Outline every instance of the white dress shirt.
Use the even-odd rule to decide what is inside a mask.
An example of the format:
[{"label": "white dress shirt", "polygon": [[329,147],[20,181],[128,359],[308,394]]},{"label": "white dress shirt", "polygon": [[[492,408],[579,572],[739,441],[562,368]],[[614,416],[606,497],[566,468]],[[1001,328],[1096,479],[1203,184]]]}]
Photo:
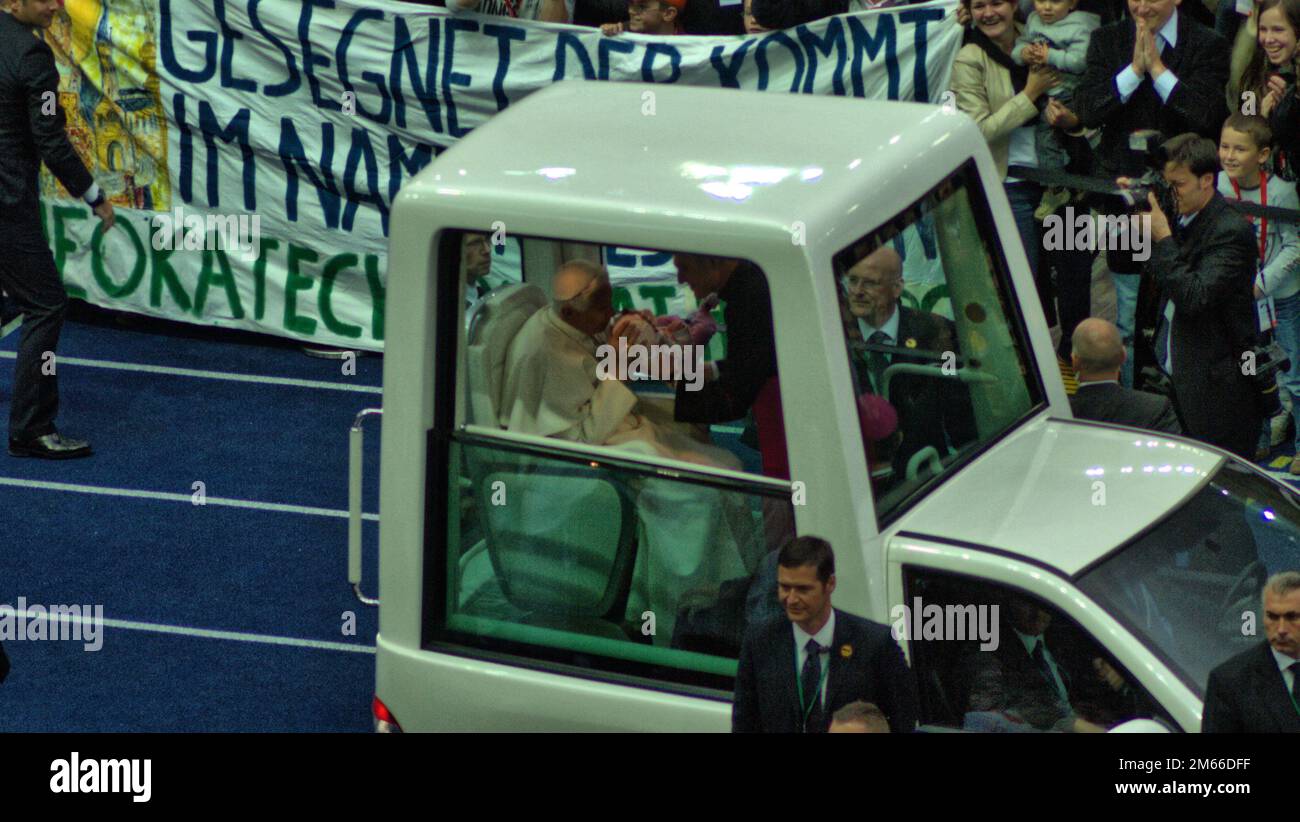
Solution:
[{"label": "white dress shirt", "polygon": [[[1141,83],[1143,78],[1134,71],[1131,63],[1116,75],[1115,79],[1121,102],[1126,104]],[[1177,45],[1178,10],[1176,9],[1156,36],[1156,47],[1162,55],[1166,47],[1173,48]],[[1153,86],[1163,102],[1167,103],[1169,96],[1179,79],[1167,68],[1159,78],[1153,78]]]},{"label": "white dress shirt", "polygon": [[[1164,361],[1165,372],[1172,375],[1172,326],[1175,309],[1173,300],[1169,299],[1166,303],[1164,316],[1168,325],[1165,342]],[[1192,222],[1199,212],[1188,215],[1180,216],[1178,221],[1180,226],[1185,228]]]},{"label": "white dress shirt", "polygon": [[1278,651],[1274,648],[1270,648],[1271,652],[1281,671],[1284,683],[1289,694],[1294,686],[1295,672],[1290,666],[1300,661]]},{"label": "white dress shirt", "polygon": [[1035,648],[1039,643],[1043,643],[1043,656],[1051,671],[1058,694],[1068,705],[1068,692],[1060,675],[1058,667],[1042,636],[1038,635],[1028,635],[1018,631],[1014,631],[1024,646],[1027,653],[1032,657]]},{"label": "white dress shirt", "polygon": [[[811,636],[795,623],[792,624],[796,649],[796,677],[801,677],[804,665],[807,658],[807,644],[810,639],[815,640],[822,648],[819,661],[823,671],[829,664],[829,654],[834,635],[835,616],[833,608],[825,625],[815,634]],[[820,698],[823,706],[826,706],[826,690],[829,677],[827,673],[821,680],[821,689]]]},{"label": "white dress shirt", "polygon": [[[889,319],[879,328],[874,327],[862,318],[858,319],[859,328],[865,342],[870,342],[873,335],[878,331],[885,333],[886,339],[883,344],[890,345],[899,345],[898,334],[901,313],[896,306]],[[892,356],[886,352],[878,352],[885,356],[887,362],[892,362]],[[872,391],[880,392],[882,387],[874,385],[870,387]]]}]

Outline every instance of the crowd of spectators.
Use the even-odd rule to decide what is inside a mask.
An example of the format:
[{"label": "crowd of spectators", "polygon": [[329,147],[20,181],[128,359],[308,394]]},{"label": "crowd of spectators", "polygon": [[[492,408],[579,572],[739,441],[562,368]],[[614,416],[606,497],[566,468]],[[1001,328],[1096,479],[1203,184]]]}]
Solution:
[{"label": "crowd of spectators", "polygon": [[[1300,234],[1295,221],[1220,208],[1231,200],[1292,209],[1298,206],[1292,157],[1300,150],[1300,107],[1296,100],[1296,62],[1300,32],[1300,0],[1162,0],[963,0],[956,15],[967,31],[950,78],[956,106],[976,120],[994,155],[1049,325],[1059,327],[1061,371],[1069,375],[1075,329],[1094,314],[1094,282],[1114,289],[1116,326],[1124,347],[1118,382],[1124,387],[1167,394],[1184,433],[1260,461],[1289,439],[1300,444],[1295,397],[1300,381],[1281,369],[1259,378],[1251,371],[1264,345],[1300,364]],[[450,9],[599,27],[605,34],[736,35],[789,28],[835,14],[907,4],[905,0],[444,0]],[[1099,250],[1045,248],[1042,222],[1069,209],[1114,219],[1128,214],[1118,199],[1090,200],[1060,185],[1048,186],[1007,173],[1014,166],[1086,174],[1125,186],[1149,171],[1150,150],[1178,136],[1183,161],[1154,171],[1165,180],[1170,196],[1137,207],[1152,214],[1144,229],[1156,244],[1149,260],[1136,253],[1140,243],[1099,242]],[[1289,469],[1300,476],[1300,456]]]},{"label": "crowd of spectators", "polygon": [[[978,122],[1000,171],[1049,324],[1059,324],[1062,371],[1069,370],[1077,328],[1093,314],[1093,281],[1113,286],[1121,352],[1111,355],[1122,386],[1167,394],[1184,433],[1249,458],[1264,459],[1289,436],[1299,385],[1286,369],[1269,370],[1262,362],[1300,359],[1300,245],[1295,220],[1227,207],[1234,201],[1296,210],[1295,174],[1289,159],[1300,136],[1295,80],[1300,0],[1222,1],[1215,17],[1197,0],[1127,0],[1124,4],[1083,0],[963,0],[958,18],[968,25],[967,41],[956,58],[951,83],[957,107]],[[1142,237],[1107,237],[1095,249],[1047,248],[1041,222],[1052,217],[1074,223],[1064,209],[1096,214],[1113,227],[1134,211],[1142,212]],[[1007,174],[1015,167],[1047,172],[1080,172],[1127,189],[1144,175],[1162,194],[1088,199]],[[1093,403],[1089,412],[1110,422],[1117,403]],[[1292,458],[1289,471],[1300,476],[1300,458]]]}]

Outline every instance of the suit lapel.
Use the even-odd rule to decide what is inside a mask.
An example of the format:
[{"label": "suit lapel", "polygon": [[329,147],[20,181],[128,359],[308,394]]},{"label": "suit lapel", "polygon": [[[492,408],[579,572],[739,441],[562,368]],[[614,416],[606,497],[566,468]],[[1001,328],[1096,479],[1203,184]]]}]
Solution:
[{"label": "suit lapel", "polygon": [[1257,684],[1257,697],[1259,702],[1277,724],[1276,730],[1280,732],[1295,729],[1300,720],[1285,687],[1285,682],[1273,656],[1269,645],[1266,640],[1263,645],[1262,653],[1257,659],[1257,670],[1254,680]]},{"label": "suit lapel", "polygon": [[1179,12],[1176,30],[1177,46],[1167,46],[1161,56],[1162,61],[1168,70],[1176,73],[1185,53],[1189,50],[1191,34],[1189,30],[1190,19],[1185,12]]},{"label": "suit lapel", "polygon": [[1219,212],[1227,205],[1220,194],[1215,193],[1205,207],[1200,211],[1189,225],[1181,229],[1178,239],[1180,248],[1189,251],[1196,249],[1219,216]]},{"label": "suit lapel", "polygon": [[788,621],[782,627],[782,635],[785,639],[777,645],[783,650],[779,655],[780,659],[778,674],[784,685],[782,686],[786,694],[785,703],[792,706],[792,719],[794,732],[798,732],[802,726],[802,717],[800,713],[800,699],[796,680],[798,673],[796,668],[797,660],[797,654],[793,629]]},{"label": "suit lapel", "polygon": [[850,643],[844,614],[836,611],[836,624],[828,657],[829,670],[824,707],[825,715],[828,722],[833,712],[832,707],[835,703],[835,697],[845,685],[844,680],[852,658],[845,659],[840,650]]}]

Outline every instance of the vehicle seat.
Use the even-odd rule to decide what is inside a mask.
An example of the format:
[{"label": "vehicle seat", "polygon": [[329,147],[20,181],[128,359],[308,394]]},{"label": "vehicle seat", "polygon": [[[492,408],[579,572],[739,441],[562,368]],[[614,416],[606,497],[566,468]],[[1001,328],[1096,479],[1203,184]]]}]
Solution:
[{"label": "vehicle seat", "polygon": [[476,308],[471,318],[467,338],[467,356],[469,397],[468,420],[472,424],[501,428],[499,407],[508,347],[525,322],[547,303],[547,297],[538,286],[526,283],[504,285],[488,293]]},{"label": "vehicle seat", "polygon": [[[637,547],[638,522],[631,490],[608,470],[471,444],[464,451],[466,473],[495,577],[510,604],[526,613],[526,623],[597,636],[627,639],[621,627],[629,595]],[[471,316],[467,338],[469,421],[487,427],[502,428],[500,403],[509,346],[526,321],[549,302],[535,284],[507,284],[487,294]]]}]

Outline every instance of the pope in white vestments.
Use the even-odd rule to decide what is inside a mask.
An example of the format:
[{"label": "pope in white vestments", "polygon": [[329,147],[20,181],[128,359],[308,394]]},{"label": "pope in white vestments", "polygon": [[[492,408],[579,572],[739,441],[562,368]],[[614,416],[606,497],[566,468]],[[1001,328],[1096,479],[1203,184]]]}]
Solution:
[{"label": "pope in white vestments", "polygon": [[[656,401],[640,398],[619,379],[599,379],[597,372],[597,340],[612,316],[612,290],[602,268],[593,264],[571,262],[561,266],[554,279],[555,303],[537,311],[522,327],[507,349],[500,407],[500,423],[511,431],[599,445],[738,471],[741,462],[731,453],[701,440],[693,427],[673,421],[671,397]],[[655,478],[634,479],[641,535],[628,610],[631,619],[641,621],[644,609],[655,612],[656,644],[668,644],[682,596],[690,591],[713,594],[720,583],[751,572],[765,547],[739,494]],[[631,334],[635,319],[620,319],[609,333],[609,341]]]}]

